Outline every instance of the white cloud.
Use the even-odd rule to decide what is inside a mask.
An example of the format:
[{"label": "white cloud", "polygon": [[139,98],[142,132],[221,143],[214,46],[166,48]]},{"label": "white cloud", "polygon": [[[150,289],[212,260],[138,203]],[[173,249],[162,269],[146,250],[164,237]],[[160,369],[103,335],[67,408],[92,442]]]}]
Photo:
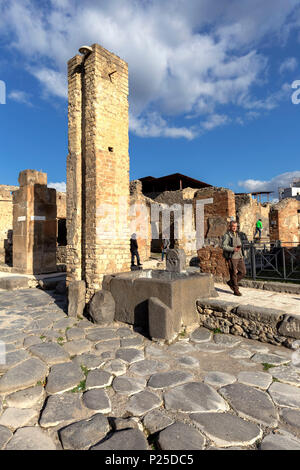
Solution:
[{"label": "white cloud", "polygon": [[291,171],[293,172],[288,172],[280,174],[269,180],[262,180],[248,179],[243,181],[239,181],[238,184],[239,186],[244,188],[245,190],[250,192],[261,191],[273,191],[278,194],[278,187],[284,187],[282,188],[288,187],[290,183],[292,183],[295,179],[300,178],[300,171]]},{"label": "white cloud", "polygon": [[168,125],[167,121],[162,118],[159,114],[154,112],[148,114],[144,117],[140,118],[137,118],[131,115],[130,118],[130,129],[137,135],[141,137],[165,137],[180,138],[193,139],[197,134],[196,130],[192,128],[180,127],[173,127]]},{"label": "white cloud", "polygon": [[297,68],[298,64],[298,62],[296,58],[295,57],[291,57],[286,59],[281,63],[281,64],[279,68],[280,73],[282,74],[286,72],[293,71]]},{"label": "white cloud", "polygon": [[51,182],[46,185],[50,188],[52,188],[56,189],[56,191],[62,192],[66,192],[66,183],[64,182]]},{"label": "white cloud", "polygon": [[44,89],[44,93],[47,95],[51,95],[56,96],[63,98],[67,98],[67,80],[66,75],[61,72],[56,71],[52,69],[46,68],[41,68],[40,70],[36,68],[31,68],[30,71],[43,85]]},{"label": "white cloud", "polygon": [[26,92],[19,90],[13,90],[8,94],[8,98],[19,103],[29,105],[27,106],[32,106],[32,104],[30,100],[30,94],[29,94]]}]

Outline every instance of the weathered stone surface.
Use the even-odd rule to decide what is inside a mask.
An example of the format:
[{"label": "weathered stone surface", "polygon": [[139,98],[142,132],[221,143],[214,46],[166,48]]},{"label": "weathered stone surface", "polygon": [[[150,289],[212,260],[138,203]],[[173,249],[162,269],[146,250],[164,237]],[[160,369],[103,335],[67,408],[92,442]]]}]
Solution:
[{"label": "weathered stone surface", "polygon": [[4,372],[8,370],[12,367],[20,363],[29,358],[30,358],[30,356],[26,350],[22,349],[20,350],[13,351],[11,352],[7,352],[5,356],[5,363],[0,363],[0,373]]},{"label": "weathered stone surface", "polygon": [[287,408],[283,408],[280,413],[281,418],[288,424],[297,428],[300,429],[300,411],[293,409]]},{"label": "weathered stone surface", "polygon": [[72,362],[66,362],[68,363],[57,364],[52,366],[47,380],[46,391],[50,394],[62,393],[66,391],[70,390],[77,386],[84,378],[84,375],[80,367]]},{"label": "weathered stone surface", "polygon": [[264,390],[268,389],[268,388],[272,382],[272,376],[268,373],[264,372],[250,371],[243,371],[238,374],[238,381],[243,384],[256,387],[261,389]]},{"label": "weathered stone surface", "polygon": [[219,345],[228,347],[232,347],[237,345],[237,344],[241,343],[241,339],[236,337],[232,335],[222,334],[215,334],[214,337],[214,342]]},{"label": "weathered stone surface", "polygon": [[94,323],[101,324],[110,323],[114,321],[115,311],[115,302],[113,297],[111,293],[107,290],[100,290],[95,293],[89,305],[89,313]]},{"label": "weathered stone surface", "polygon": [[132,417],[124,418],[116,418],[112,417],[111,419],[110,417],[110,423],[114,431],[115,430],[122,430],[130,428],[133,429],[139,429],[140,424],[139,423],[139,419],[137,418]]},{"label": "weathered stone surface", "polygon": [[227,351],[227,348],[222,345],[213,343],[214,342],[209,342],[205,343],[199,343],[195,345],[195,347],[198,351],[210,353],[219,353]]},{"label": "weathered stone surface", "polygon": [[37,344],[30,347],[29,350],[31,353],[46,363],[50,365],[61,363],[66,361],[69,359],[69,355],[64,349],[64,348],[57,344],[49,342],[45,343]]},{"label": "weathered stone surface", "polygon": [[163,370],[169,369],[170,367],[168,364],[160,362],[155,360],[146,359],[141,361],[130,366],[129,370],[133,373],[142,376],[147,376]]},{"label": "weathered stone surface", "polygon": [[166,269],[167,271],[176,272],[180,273],[186,269],[186,257],[185,253],[183,249],[177,249],[168,249],[166,255]]},{"label": "weathered stone surface", "polygon": [[178,355],[189,354],[195,352],[196,350],[194,345],[190,343],[183,341],[179,341],[173,344],[168,348],[168,352],[169,352],[177,356]]},{"label": "weathered stone surface", "polygon": [[127,338],[121,339],[120,344],[121,342],[121,348],[125,348],[136,347],[138,348],[143,346],[143,337],[141,336],[133,336]]},{"label": "weathered stone surface", "polygon": [[251,305],[242,305],[244,304],[238,306],[237,311],[237,315],[242,318],[256,322],[261,323],[266,323],[276,328],[277,324],[282,320],[284,316],[284,312],[274,309],[262,307],[259,307]]},{"label": "weathered stone surface", "polygon": [[70,341],[65,344],[64,343],[64,348],[70,356],[73,356],[77,354],[81,354],[90,351],[92,347],[92,342],[86,339],[78,339],[80,340],[76,340]]},{"label": "weathered stone surface", "polygon": [[232,350],[228,353],[229,355],[230,356],[236,359],[243,359],[250,358],[252,357],[254,353],[253,352],[246,349],[240,348]]},{"label": "weathered stone surface", "polygon": [[164,303],[156,297],[150,297],[148,303],[148,310],[149,332],[150,337],[153,338],[170,340],[176,336],[180,329],[181,323],[181,314],[177,311],[172,310]]},{"label": "weathered stone surface", "polygon": [[43,411],[39,422],[40,426],[45,427],[53,427],[63,423],[66,424],[78,420],[80,420],[86,417],[86,410],[83,406],[81,400],[81,394],[77,393],[67,393],[50,396],[47,400],[45,407]]},{"label": "weathered stone surface", "polygon": [[205,439],[203,435],[198,432],[195,428],[186,424],[179,422],[177,422],[169,426],[159,433],[158,443],[160,448],[163,450],[200,450],[204,449]]},{"label": "weathered stone surface", "polygon": [[186,356],[182,357],[178,357],[176,363],[182,367],[189,368],[198,368],[200,364],[198,360],[198,359],[195,358],[191,356]]},{"label": "weathered stone surface", "polygon": [[101,367],[104,363],[104,359],[100,356],[102,355],[97,355],[88,353],[84,353],[80,355],[73,358],[72,361],[80,366],[83,366],[90,370],[92,370]]},{"label": "weathered stone surface", "polygon": [[300,389],[296,387],[278,382],[274,382],[269,388],[268,391],[272,398],[275,403],[279,406],[300,409]]},{"label": "weathered stone surface", "polygon": [[89,330],[87,333],[86,338],[92,341],[103,341],[108,340],[115,339],[118,337],[116,329],[106,328],[96,328],[92,330]]},{"label": "weathered stone surface", "polygon": [[70,328],[74,326],[77,322],[77,319],[75,318],[69,317],[65,317],[55,322],[53,326],[53,329],[56,330],[64,331],[68,328]]},{"label": "weathered stone surface", "polygon": [[24,348],[28,348],[29,347],[43,342],[42,341],[40,338],[40,337],[34,335],[30,335],[26,337],[25,337],[23,345],[24,345]]},{"label": "weathered stone surface", "polygon": [[79,421],[71,424],[64,428],[59,431],[60,438],[64,449],[67,450],[87,450],[93,445],[100,441],[106,435],[110,428],[109,429],[108,419],[101,414],[99,413],[86,420]]},{"label": "weathered stone surface", "polygon": [[270,434],[264,438],[260,446],[261,451],[262,450],[274,450],[300,450],[300,441],[287,436],[274,434]]},{"label": "weathered stone surface", "polygon": [[134,348],[121,348],[116,351],[116,358],[120,359],[130,364],[137,362],[144,359],[144,354],[141,350]]},{"label": "weathered stone surface", "polygon": [[164,400],[166,409],[170,410],[194,413],[199,412],[208,412],[227,411],[228,406],[221,396],[211,387],[206,384],[196,382],[192,382],[174,388],[164,393]]},{"label": "weathered stone surface", "polygon": [[26,409],[24,408],[33,408],[36,404],[41,404],[45,396],[45,391],[41,384],[24,390],[18,391],[5,397],[6,404],[10,407]]},{"label": "weathered stone surface", "polygon": [[174,420],[172,419],[163,411],[155,409],[146,414],[143,420],[144,427],[145,427],[150,434],[152,434],[162,430],[174,423]]},{"label": "weathered stone surface", "polygon": [[34,333],[35,331],[46,330],[50,328],[52,326],[53,322],[53,321],[47,318],[42,318],[44,317],[40,318],[37,318],[32,321],[25,329],[26,332],[30,333]]},{"label": "weathered stone surface", "polygon": [[3,375],[0,379],[0,393],[7,393],[16,391],[24,389],[34,385],[39,381],[44,379],[48,372],[48,369],[45,363],[36,358],[30,358],[19,364],[13,367]]},{"label": "weathered stone surface", "polygon": [[124,327],[120,327],[122,328],[118,328],[116,334],[121,338],[127,338],[133,335],[134,333],[130,328]]},{"label": "weathered stone surface", "polygon": [[103,414],[108,413],[111,411],[111,404],[109,399],[105,391],[101,389],[93,389],[88,391],[83,394],[83,401],[86,407],[93,410]]},{"label": "weathered stone surface", "polygon": [[7,427],[13,431],[17,429],[26,425],[34,420],[38,417],[38,411],[31,409],[7,408],[3,413],[0,418],[0,425]]},{"label": "weathered stone surface", "polygon": [[285,317],[278,330],[281,335],[294,338],[296,339],[300,339],[300,320],[297,316],[289,315]]},{"label": "weathered stone surface", "polygon": [[161,389],[170,387],[183,384],[189,382],[193,380],[193,374],[181,371],[172,370],[172,371],[157,373],[152,375],[149,380],[147,385],[152,388],[157,389]]},{"label": "weathered stone surface", "polygon": [[110,360],[105,364],[104,369],[105,370],[116,376],[123,375],[126,371],[126,364],[120,359],[113,359],[115,360]]},{"label": "weathered stone surface", "polygon": [[28,288],[28,278],[23,276],[11,276],[7,277],[1,277],[0,280],[0,289],[7,290],[16,290],[21,289]]},{"label": "weathered stone surface", "polygon": [[113,382],[113,389],[118,393],[130,396],[134,394],[143,391],[146,386],[146,380],[142,378],[138,377],[131,377],[123,376],[121,377],[116,377]]},{"label": "weathered stone surface", "polygon": [[13,435],[12,431],[6,427],[2,426],[0,426],[0,450],[2,450]]},{"label": "weathered stone surface", "polygon": [[282,366],[274,367],[270,368],[270,374],[281,382],[299,387],[300,387],[300,374],[297,369],[292,366],[286,366]]},{"label": "weathered stone surface", "polygon": [[122,430],[115,433],[108,439],[92,447],[92,450],[126,450],[130,449],[139,450],[147,450],[148,446],[147,441],[143,433],[137,429]]},{"label": "weathered stone surface", "polygon": [[236,377],[230,374],[216,371],[212,371],[207,374],[204,379],[204,382],[210,385],[218,388],[236,382]]},{"label": "weathered stone surface", "polygon": [[218,446],[226,447],[239,445],[244,446],[251,445],[262,436],[262,431],[257,425],[248,422],[236,416],[229,413],[201,413],[197,414],[192,414],[190,417],[198,428],[210,439]]},{"label": "weathered stone surface", "polygon": [[56,446],[52,439],[44,432],[38,427],[27,427],[18,429],[9,442],[6,447],[6,450],[56,450]]},{"label": "weathered stone surface", "polygon": [[162,399],[153,393],[146,390],[136,394],[130,397],[126,406],[126,410],[134,416],[141,416],[150,411],[158,407],[162,404]]},{"label": "weathered stone surface", "polygon": [[114,340],[101,341],[95,344],[95,349],[100,353],[108,351],[116,350],[116,349],[120,348],[120,340],[118,339],[112,339]]},{"label": "weathered stone surface", "polygon": [[169,357],[167,352],[166,350],[159,347],[155,344],[151,344],[145,347],[145,352],[147,356],[151,356],[155,358],[161,359],[165,359]]},{"label": "weathered stone surface", "polygon": [[273,365],[279,365],[286,364],[292,361],[289,360],[291,359],[285,358],[283,357],[278,355],[272,354],[257,353],[250,359],[253,361],[257,363],[261,363],[261,364],[265,363]]},{"label": "weathered stone surface", "polygon": [[240,383],[235,383],[219,389],[219,393],[228,401],[233,409],[242,417],[270,427],[275,427],[278,422],[278,414],[270,398],[266,392],[254,388]]},{"label": "weathered stone surface", "polygon": [[83,329],[81,328],[76,327],[72,327],[66,330],[66,337],[69,341],[73,340],[77,340],[82,339],[85,337],[85,333]]},{"label": "weathered stone surface", "polygon": [[113,378],[113,376],[108,372],[101,370],[96,370],[98,369],[89,371],[87,376],[86,383],[86,388],[87,390],[95,388],[102,388],[111,385]]},{"label": "weathered stone surface", "polygon": [[68,316],[73,317],[81,316],[85,307],[85,300],[86,288],[85,281],[82,280],[78,281],[73,281],[69,283],[68,288]]},{"label": "weathered stone surface", "polygon": [[210,341],[212,337],[212,335],[211,331],[205,328],[201,327],[193,331],[190,336],[190,340],[197,343],[201,343],[203,342]]}]

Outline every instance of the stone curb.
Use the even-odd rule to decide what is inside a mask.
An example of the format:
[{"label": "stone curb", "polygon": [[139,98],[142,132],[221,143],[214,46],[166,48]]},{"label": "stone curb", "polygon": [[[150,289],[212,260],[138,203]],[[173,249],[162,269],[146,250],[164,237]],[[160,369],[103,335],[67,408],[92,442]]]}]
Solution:
[{"label": "stone curb", "polygon": [[245,279],[240,282],[241,287],[246,287],[260,289],[277,292],[284,293],[296,294],[300,294],[300,284],[296,284],[279,282],[252,280]]}]

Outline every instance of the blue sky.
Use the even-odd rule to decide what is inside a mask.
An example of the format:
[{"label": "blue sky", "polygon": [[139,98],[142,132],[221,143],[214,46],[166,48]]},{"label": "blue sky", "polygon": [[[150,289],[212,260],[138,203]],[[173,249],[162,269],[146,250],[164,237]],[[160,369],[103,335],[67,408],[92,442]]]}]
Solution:
[{"label": "blue sky", "polygon": [[56,188],[63,188],[66,177],[67,131],[67,100],[66,61],[77,53],[79,46],[96,42],[128,61],[130,77],[130,155],[131,179],[150,175],[158,177],[170,173],[179,172],[214,185],[227,187],[237,191],[274,190],[300,176],[299,143],[300,105],[292,104],[292,83],[300,78],[300,0],[233,0],[226,2],[218,0],[83,0],[22,0],[0,0],[0,79],[6,84],[6,104],[0,104],[1,140],[1,171],[0,184],[17,184],[18,173],[27,167],[48,172],[48,182],[61,184]]}]

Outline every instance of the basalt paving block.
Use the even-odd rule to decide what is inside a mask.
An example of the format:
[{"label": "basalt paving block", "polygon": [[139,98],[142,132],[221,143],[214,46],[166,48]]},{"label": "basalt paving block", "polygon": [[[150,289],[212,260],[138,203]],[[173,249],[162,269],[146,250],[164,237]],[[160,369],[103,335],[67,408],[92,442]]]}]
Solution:
[{"label": "basalt paving block", "polygon": [[295,368],[292,366],[286,366],[282,365],[284,366],[273,367],[269,369],[271,375],[277,379],[281,382],[299,387],[300,387],[300,370]]},{"label": "basalt paving block", "polygon": [[88,391],[83,394],[83,401],[86,407],[95,411],[99,413],[104,413],[102,414],[109,413],[111,410],[111,404],[109,399],[105,391],[101,389],[93,389]]},{"label": "basalt paving block", "polygon": [[25,337],[23,345],[24,345],[24,348],[27,348],[34,345],[42,343],[42,341],[39,336],[32,335],[28,335],[30,336]]},{"label": "basalt paving block", "polygon": [[24,389],[30,387],[34,385],[39,381],[44,379],[48,372],[48,368],[45,363],[40,360],[36,358],[30,358],[19,364],[13,367],[3,375],[0,379],[0,393],[7,393],[16,391]]},{"label": "basalt paving block", "polygon": [[49,374],[47,379],[46,392],[50,394],[62,393],[66,391],[71,390],[77,386],[84,379],[84,375],[80,367],[72,362],[67,362],[65,363],[57,364],[52,366]]},{"label": "basalt paving block", "polygon": [[38,427],[27,427],[18,429],[12,438],[6,446],[6,450],[56,450],[56,446],[53,440],[44,432]]},{"label": "basalt paving block", "polygon": [[222,334],[215,334],[213,339],[216,344],[227,347],[233,347],[239,344],[242,340],[239,338],[232,335]]},{"label": "basalt paving block", "polygon": [[195,348],[197,352],[198,351],[215,354],[220,353],[227,351],[227,348],[222,345],[213,343],[214,342],[207,342],[205,343],[199,343],[195,344]]},{"label": "basalt paving block", "polygon": [[300,430],[300,411],[298,410],[287,408],[283,408],[280,412],[281,419],[287,423],[288,424]]},{"label": "basalt paving block", "polygon": [[248,422],[236,416],[229,413],[197,413],[190,416],[194,424],[211,440],[218,446],[224,447],[235,446],[247,446],[252,444],[262,436],[262,430],[256,424]]},{"label": "basalt paving block", "polygon": [[261,364],[265,363],[273,365],[280,365],[287,364],[292,361],[291,360],[278,355],[272,354],[257,353],[250,359],[253,361],[257,363],[261,363]]},{"label": "basalt paving block", "polygon": [[63,332],[66,328],[70,327],[70,328],[74,326],[77,321],[76,318],[73,318],[67,317],[55,322],[53,325],[53,329],[56,330],[63,330]]},{"label": "basalt paving block", "polygon": [[93,450],[144,450],[148,450],[148,444],[145,436],[140,430],[136,429],[129,429],[127,430],[123,430],[116,432],[108,439],[96,445],[91,448]]},{"label": "basalt paving block", "polygon": [[130,329],[126,327],[122,327],[117,329],[116,334],[121,338],[127,338],[135,334],[134,333],[131,329]]},{"label": "basalt paving block", "polygon": [[6,404],[10,407],[26,409],[27,408],[33,408],[38,404],[42,403],[45,396],[45,389],[40,385],[36,385],[38,386],[31,387],[27,389],[18,391],[6,396],[5,398]]},{"label": "basalt paving block", "polygon": [[118,339],[114,339],[116,340],[112,340],[102,341],[95,344],[95,349],[100,353],[107,351],[115,350],[119,348],[120,348],[120,340]]},{"label": "basalt paving block", "polygon": [[87,332],[86,337],[88,339],[92,341],[96,341],[116,339],[118,338],[117,330],[115,329],[101,328],[96,328],[92,330]]},{"label": "basalt paving block", "polygon": [[131,347],[142,348],[144,344],[143,337],[141,336],[133,336],[127,338],[121,339],[120,344],[121,344],[121,348],[129,348]]},{"label": "basalt paving block", "polygon": [[154,374],[154,373],[169,369],[171,367],[166,363],[165,363],[155,360],[146,359],[141,361],[140,361],[130,366],[129,371],[137,375],[144,376],[146,376]]},{"label": "basalt paving block", "polygon": [[69,341],[73,340],[77,340],[85,338],[85,331],[81,328],[73,327],[69,329],[67,329],[66,334],[66,336]]},{"label": "basalt paving block", "polygon": [[116,358],[120,359],[130,364],[137,362],[144,359],[144,355],[143,351],[140,350],[135,348],[121,348],[116,351]]},{"label": "basalt paving block", "polygon": [[64,449],[67,450],[86,450],[101,440],[108,433],[110,429],[108,419],[99,413],[86,420],[79,421],[71,424],[64,428],[59,431],[60,438]]},{"label": "basalt paving block", "polygon": [[38,418],[38,412],[33,409],[26,409],[12,408],[7,408],[3,413],[0,418],[0,425],[8,428],[14,431],[18,428],[23,427],[30,423]]},{"label": "basalt paving block", "polygon": [[300,441],[296,439],[286,436],[274,434],[270,434],[264,438],[260,446],[261,451],[262,450],[300,450]]},{"label": "basalt paving block", "polygon": [[210,385],[218,388],[236,382],[236,377],[230,374],[216,371],[211,371],[205,376],[204,381],[206,383]]},{"label": "basalt paving block", "polygon": [[147,385],[152,388],[157,389],[162,389],[179,385],[192,381],[194,377],[193,374],[181,371],[172,370],[172,371],[165,372],[153,374],[150,378]]},{"label": "basalt paving block", "polygon": [[270,385],[272,382],[272,376],[268,373],[264,372],[250,371],[243,371],[238,374],[238,382],[264,390],[267,390]]},{"label": "basalt paving block", "polygon": [[123,395],[127,395],[130,396],[136,393],[140,392],[144,390],[146,386],[146,381],[144,378],[138,377],[134,377],[123,376],[119,377],[116,377],[113,382],[113,388],[115,392]]},{"label": "basalt paving block", "polygon": [[31,357],[26,350],[22,349],[19,350],[6,353],[5,358],[5,363],[0,363],[0,373],[2,373],[8,370],[12,367],[22,362]]},{"label": "basalt paving block", "polygon": [[120,359],[113,359],[115,360],[110,360],[106,362],[103,368],[105,370],[116,376],[122,375],[126,372],[127,368],[126,363],[124,362]]},{"label": "basalt paving block", "polygon": [[228,405],[220,395],[209,385],[198,382],[191,382],[186,384],[176,387],[164,393],[165,408],[168,410],[181,411],[186,413],[227,411]]},{"label": "basalt paving block", "polygon": [[83,366],[91,370],[96,369],[104,365],[105,361],[101,356],[102,355],[98,355],[90,353],[84,353],[82,354],[77,356],[77,354],[72,360],[72,361],[80,366]]},{"label": "basalt paving block", "polygon": [[183,357],[178,357],[176,361],[176,363],[182,367],[187,368],[197,368],[201,365],[200,364],[199,360],[191,356],[185,356]]},{"label": "basalt paving block", "polygon": [[24,339],[25,339],[26,335],[22,333],[11,333],[11,334],[4,336],[0,339],[6,344],[17,343],[23,343]]},{"label": "basalt paving block", "polygon": [[169,345],[168,352],[173,354],[176,355],[183,355],[192,353],[196,351],[194,345],[191,344],[187,342],[180,341],[170,346]]},{"label": "basalt paving block", "polygon": [[113,376],[108,372],[101,370],[99,370],[95,369],[97,370],[92,370],[88,372],[86,380],[86,388],[87,390],[95,388],[102,388],[111,385],[113,378]]},{"label": "basalt paving block", "polygon": [[114,431],[124,430],[129,428],[134,429],[138,429],[141,425],[138,418],[131,417],[125,418],[120,418],[110,417],[109,420],[112,427]]},{"label": "basalt paving block", "polygon": [[244,359],[251,358],[254,354],[253,352],[243,348],[237,348],[239,349],[235,349],[229,352],[228,353],[229,356],[234,358],[237,359]]},{"label": "basalt paving block", "polygon": [[153,393],[149,391],[145,390],[130,397],[126,406],[127,411],[134,416],[141,416],[150,411],[154,409],[159,407],[162,403],[162,399]]},{"label": "basalt paving block", "polygon": [[190,340],[194,342],[199,343],[210,341],[212,337],[212,335],[211,331],[205,328],[201,327],[193,331],[190,336]]},{"label": "basalt paving block", "polygon": [[49,342],[44,342],[46,343],[37,344],[29,348],[30,352],[49,365],[52,365],[64,362],[68,360],[70,356],[64,349],[64,348],[59,345],[55,343]]},{"label": "basalt paving block", "polygon": [[151,344],[145,347],[145,354],[154,358],[162,359],[170,357],[167,350],[159,348],[159,347],[153,344]]},{"label": "basalt paving block", "polygon": [[300,409],[300,389],[294,386],[277,382],[275,382],[269,387],[268,391],[276,405],[284,407],[295,408]]},{"label": "basalt paving block", "polygon": [[174,420],[167,415],[165,411],[163,411],[155,409],[146,414],[144,418],[143,417],[143,422],[144,426],[150,434],[152,434],[162,430],[174,423]]},{"label": "basalt paving block", "polygon": [[37,330],[46,330],[52,327],[53,323],[53,321],[47,318],[42,318],[40,319],[36,319],[31,322],[25,329],[25,332],[29,333],[33,333]]},{"label": "basalt paving block", "polygon": [[47,397],[46,405],[42,412],[39,423],[43,427],[53,427],[62,424],[66,424],[83,419],[89,416],[89,411],[83,406],[80,393],[69,393],[60,394]]},{"label": "basalt paving block", "polygon": [[12,431],[6,427],[4,426],[0,426],[0,450],[4,449],[4,448],[7,443],[11,438],[13,435]]},{"label": "basalt paving block", "polygon": [[158,442],[160,449],[165,450],[200,450],[204,449],[205,443],[205,437],[201,434],[193,427],[186,424],[180,422],[176,422],[165,429],[159,433]]},{"label": "basalt paving block", "polygon": [[228,385],[219,389],[219,393],[226,399],[234,410],[242,417],[258,423],[260,423],[270,427],[275,427],[278,422],[278,415],[276,410],[272,401],[267,393],[250,386],[239,383]]},{"label": "basalt paving block", "polygon": [[71,356],[84,353],[90,351],[93,345],[94,344],[90,341],[86,339],[78,339],[80,340],[76,340],[70,341],[65,344],[64,343],[64,348],[70,356]]}]

